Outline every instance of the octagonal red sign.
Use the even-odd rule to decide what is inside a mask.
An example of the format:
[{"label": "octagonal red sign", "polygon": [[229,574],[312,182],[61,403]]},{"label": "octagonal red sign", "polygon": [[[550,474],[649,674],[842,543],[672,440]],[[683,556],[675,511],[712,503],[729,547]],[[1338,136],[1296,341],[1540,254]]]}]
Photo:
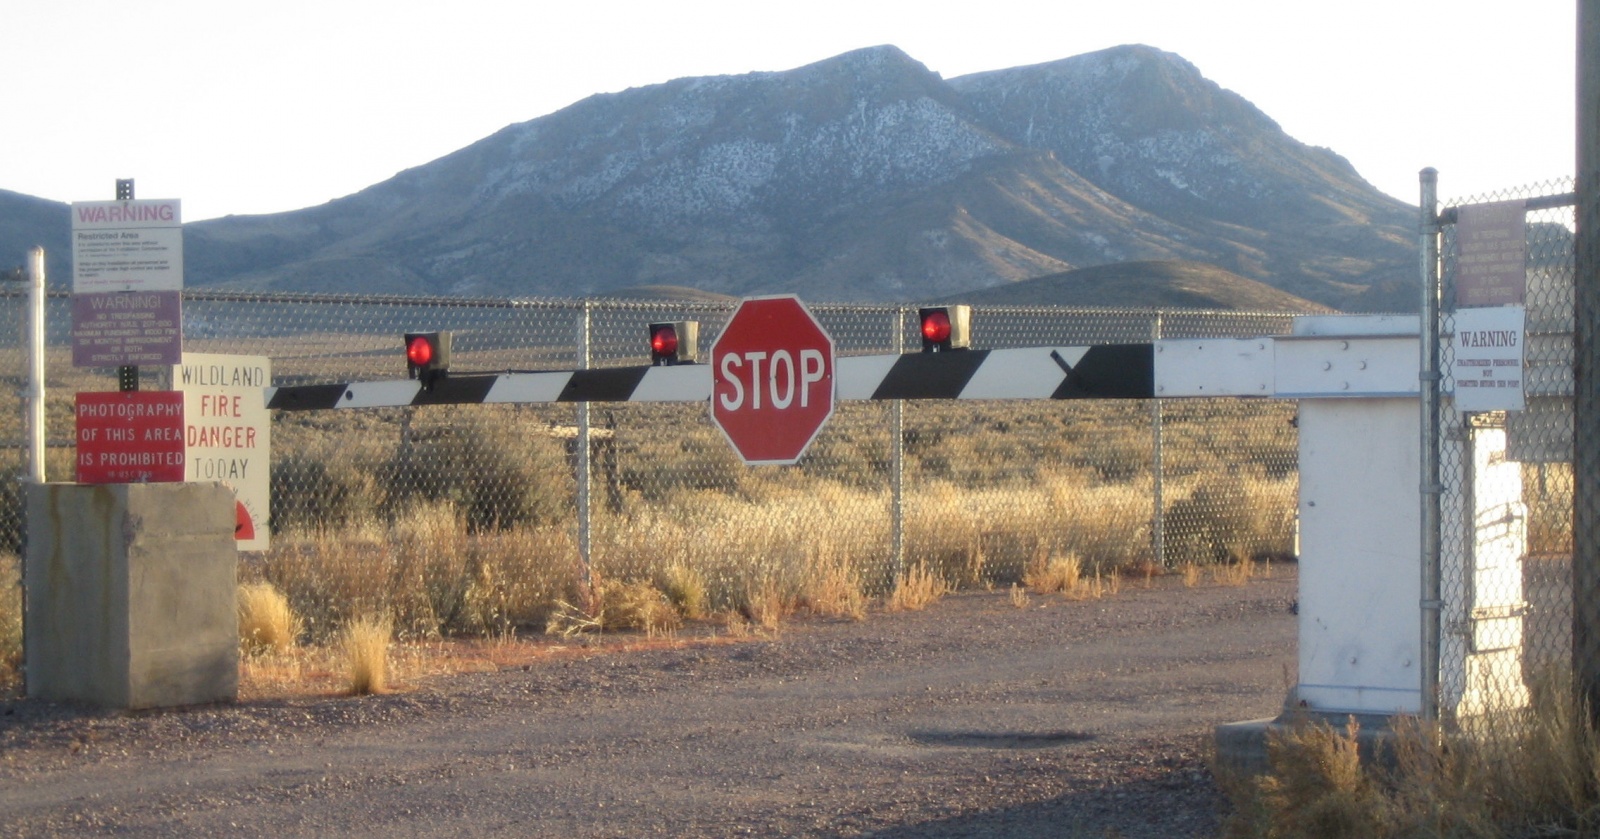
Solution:
[{"label": "octagonal red sign", "polygon": [[792,464],[798,460],[834,411],[834,345],[830,336],[799,299],[793,295],[743,299],[709,352],[712,371],[711,417],[747,464]]}]

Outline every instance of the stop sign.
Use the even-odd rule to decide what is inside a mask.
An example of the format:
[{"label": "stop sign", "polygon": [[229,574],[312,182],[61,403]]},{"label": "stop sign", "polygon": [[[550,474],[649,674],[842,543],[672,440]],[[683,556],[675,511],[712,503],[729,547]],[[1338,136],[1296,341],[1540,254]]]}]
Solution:
[{"label": "stop sign", "polygon": [[740,303],[709,353],[712,372],[711,418],[747,464],[791,464],[797,462],[832,413],[834,405],[834,349],[833,340],[796,296],[749,298]]}]

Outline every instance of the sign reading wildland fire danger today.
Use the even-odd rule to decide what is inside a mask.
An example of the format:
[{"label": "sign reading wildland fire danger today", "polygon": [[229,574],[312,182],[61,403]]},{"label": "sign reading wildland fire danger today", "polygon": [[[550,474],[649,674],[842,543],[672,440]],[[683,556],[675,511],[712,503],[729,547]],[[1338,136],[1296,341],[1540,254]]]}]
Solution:
[{"label": "sign reading wildland fire danger today", "polygon": [[233,489],[236,501],[235,544],[239,550],[262,551],[269,547],[268,521],[270,498],[270,418],[264,402],[264,389],[271,384],[270,361],[268,357],[191,353],[183,353],[182,364],[172,367],[172,388],[183,392],[184,420],[185,481],[221,483]]}]

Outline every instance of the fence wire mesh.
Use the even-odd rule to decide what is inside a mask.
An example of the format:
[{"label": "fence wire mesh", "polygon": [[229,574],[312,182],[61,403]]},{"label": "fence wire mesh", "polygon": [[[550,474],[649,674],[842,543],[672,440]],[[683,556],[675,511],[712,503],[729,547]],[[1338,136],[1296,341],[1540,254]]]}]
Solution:
[{"label": "fence wire mesh", "polygon": [[1443,393],[1459,393],[1457,322],[1473,304],[1462,292],[1463,265],[1460,211],[1501,202],[1520,202],[1525,228],[1526,283],[1522,375],[1526,406],[1519,410],[1471,411],[1458,409],[1455,398],[1441,400],[1437,433],[1441,487],[1439,697],[1441,714],[1466,716],[1501,707],[1520,707],[1529,701],[1531,690],[1567,677],[1572,649],[1573,369],[1574,208],[1570,181],[1543,184],[1457,201],[1440,212],[1439,341]]},{"label": "fence wire mesh", "polygon": [[[909,569],[929,571],[955,586],[1008,586],[1070,556],[1088,574],[1183,563],[1231,562],[1292,555],[1297,469],[1293,403],[1267,400],[843,403],[796,467],[744,467],[701,404],[485,405],[279,413],[272,417],[272,548],[240,559],[242,580],[268,579],[286,593],[316,636],[363,612],[386,611],[413,637],[543,627],[605,591],[669,602],[681,615],[735,614],[759,623],[792,608],[847,611],[888,592]],[[186,351],[270,356],[276,385],[391,379],[404,375],[400,336],[407,331],[448,330],[454,334],[452,373],[648,364],[647,323],[698,319],[703,357],[735,305],[728,301],[500,300],[189,292],[185,294]],[[1289,315],[1000,307],[974,311],[974,343],[983,348],[1109,343],[1286,333]],[[50,480],[72,480],[71,401],[76,390],[115,390],[115,371],[71,368],[67,297],[49,301]],[[914,307],[812,305],[843,355],[898,352],[920,347]],[[20,380],[6,381],[0,464],[10,476],[22,472]],[[0,556],[13,565],[24,536],[16,480],[7,480],[0,502]],[[0,297],[0,325],[21,324],[24,297]],[[22,349],[0,347],[0,370],[19,371]]]}]

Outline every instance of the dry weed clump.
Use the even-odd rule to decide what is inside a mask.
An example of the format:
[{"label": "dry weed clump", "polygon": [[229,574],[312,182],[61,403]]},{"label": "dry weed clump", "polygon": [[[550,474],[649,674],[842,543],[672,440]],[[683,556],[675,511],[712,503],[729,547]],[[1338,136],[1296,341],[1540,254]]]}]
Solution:
[{"label": "dry weed clump", "polygon": [[570,637],[584,633],[623,630],[642,630],[651,636],[675,630],[682,625],[681,615],[664,594],[648,582],[602,579],[596,576],[587,592],[577,603],[562,601],[547,622],[545,633]]},{"label": "dry weed clump", "polygon": [[296,645],[301,629],[301,622],[290,607],[288,600],[275,586],[267,582],[252,582],[239,585],[237,592],[239,632],[242,647],[247,654],[286,653]]},{"label": "dry weed clump", "polygon": [[365,695],[386,692],[389,682],[388,648],[393,632],[393,621],[387,616],[367,615],[351,621],[343,631],[340,644],[344,657],[347,690],[354,695]]},{"label": "dry weed clump", "polygon": [[863,590],[859,574],[848,561],[835,557],[818,557],[810,564],[800,600],[802,605],[814,614],[833,617],[843,617],[858,621],[867,618],[868,599]]},{"label": "dry weed clump", "polygon": [[1600,835],[1600,735],[1572,699],[1570,679],[1541,680],[1532,708],[1505,708],[1461,722],[1449,729],[1413,718],[1395,718],[1385,760],[1363,762],[1358,753],[1358,730],[1353,721],[1341,731],[1323,722],[1301,721],[1285,732],[1269,734],[1270,775],[1256,778],[1221,777],[1233,806],[1224,835],[1238,839],[1299,836],[1422,837],[1587,836]]},{"label": "dry weed clump", "polygon": [[697,620],[705,616],[707,603],[707,585],[703,575],[699,570],[679,561],[670,565],[661,571],[657,585],[667,599],[685,620]]},{"label": "dry weed clump", "polygon": [[909,568],[897,578],[895,586],[885,600],[885,608],[891,611],[911,611],[920,610],[938,601],[950,591],[949,583],[936,572],[930,571],[926,563],[919,562]]},{"label": "dry weed clump", "polygon": [[23,655],[22,616],[23,609],[20,579],[20,560],[13,554],[0,554],[0,689],[19,681]]}]

